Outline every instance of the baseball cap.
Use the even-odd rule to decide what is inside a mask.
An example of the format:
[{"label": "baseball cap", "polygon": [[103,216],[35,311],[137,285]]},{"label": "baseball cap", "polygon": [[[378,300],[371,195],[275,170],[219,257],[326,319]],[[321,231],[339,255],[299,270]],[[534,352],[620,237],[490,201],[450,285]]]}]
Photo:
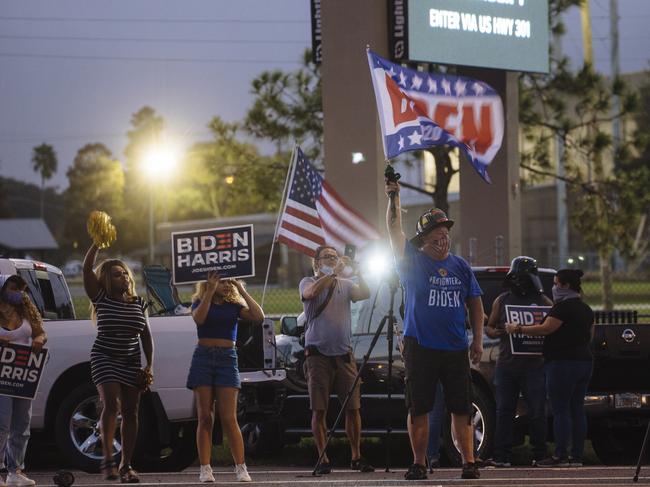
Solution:
[{"label": "baseball cap", "polygon": [[450,229],[454,224],[453,220],[449,219],[444,211],[438,208],[432,208],[420,216],[416,224],[416,235],[410,240],[414,245],[418,245],[421,243],[420,238],[430,231],[439,226],[445,226]]}]

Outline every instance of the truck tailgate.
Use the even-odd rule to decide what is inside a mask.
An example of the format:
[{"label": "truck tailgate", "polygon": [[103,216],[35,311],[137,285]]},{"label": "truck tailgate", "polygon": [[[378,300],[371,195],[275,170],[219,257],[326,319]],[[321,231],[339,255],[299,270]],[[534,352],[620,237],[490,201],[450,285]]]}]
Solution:
[{"label": "truck tailgate", "polygon": [[650,334],[650,324],[596,324],[593,344],[595,363],[590,387],[590,391],[650,391]]}]

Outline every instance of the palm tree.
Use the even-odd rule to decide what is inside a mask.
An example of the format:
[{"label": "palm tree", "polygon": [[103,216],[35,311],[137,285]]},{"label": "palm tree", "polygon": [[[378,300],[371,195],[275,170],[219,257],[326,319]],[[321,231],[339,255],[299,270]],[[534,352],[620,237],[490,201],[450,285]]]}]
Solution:
[{"label": "palm tree", "polygon": [[43,143],[33,149],[32,159],[31,159],[33,170],[41,175],[41,201],[40,214],[41,218],[44,218],[44,207],[45,181],[51,179],[54,174],[57,170],[58,163],[56,154],[53,147],[49,144]]}]

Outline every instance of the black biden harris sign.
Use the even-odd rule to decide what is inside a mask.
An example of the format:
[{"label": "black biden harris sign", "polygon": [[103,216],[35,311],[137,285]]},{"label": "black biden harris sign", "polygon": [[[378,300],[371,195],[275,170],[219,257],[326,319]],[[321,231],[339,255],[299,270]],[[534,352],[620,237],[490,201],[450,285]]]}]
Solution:
[{"label": "black biden harris sign", "polygon": [[549,42],[548,0],[388,0],[390,54],[393,60],[402,61],[406,60],[531,72],[548,72],[549,66],[548,56]]},{"label": "black biden harris sign", "polygon": [[208,272],[214,271],[218,273],[221,278],[249,277],[254,275],[254,259],[253,228],[252,224],[242,226],[216,228],[172,233],[173,280],[175,284],[192,283],[206,280]]},{"label": "black biden harris sign", "polygon": [[0,348],[0,395],[29,399],[33,399],[36,393],[46,359],[47,355],[47,349],[42,349],[38,353],[34,353],[30,346],[14,344],[3,344]]}]

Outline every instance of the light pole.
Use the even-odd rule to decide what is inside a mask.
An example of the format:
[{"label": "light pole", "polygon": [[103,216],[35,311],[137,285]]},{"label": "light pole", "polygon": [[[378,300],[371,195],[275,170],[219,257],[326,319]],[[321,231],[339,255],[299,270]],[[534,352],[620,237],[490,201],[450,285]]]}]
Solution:
[{"label": "light pole", "polygon": [[167,144],[153,147],[146,153],[143,162],[143,167],[145,174],[148,178],[149,188],[149,263],[153,264],[155,257],[154,210],[154,184],[162,182],[167,179],[174,169],[177,159],[177,151]]}]

